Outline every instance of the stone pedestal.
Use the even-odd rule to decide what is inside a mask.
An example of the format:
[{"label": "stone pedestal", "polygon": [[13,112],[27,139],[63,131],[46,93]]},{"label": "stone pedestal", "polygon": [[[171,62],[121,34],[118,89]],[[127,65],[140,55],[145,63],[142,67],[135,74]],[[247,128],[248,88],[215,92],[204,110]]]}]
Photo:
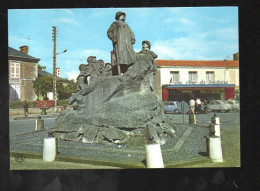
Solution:
[{"label": "stone pedestal", "polygon": [[[157,99],[150,86],[150,77],[152,73],[152,61],[150,57],[142,54],[128,70],[124,75],[116,76],[99,76],[84,89],[81,90],[75,94],[69,99],[69,104],[75,109],[72,111],[66,110],[62,111],[56,121],[56,130],[68,133],[63,138],[73,140],[77,140],[78,138],[79,129],[82,129],[84,134],[81,142],[87,143],[102,142],[107,141],[109,144],[127,141],[125,139],[131,140],[128,135],[121,136],[119,130],[124,130],[124,133],[131,132],[137,130],[133,134],[139,135],[138,133],[142,132],[148,123],[158,127],[162,131],[168,130],[168,126],[164,129],[159,124],[165,123],[165,116],[163,108],[163,102]],[[143,138],[141,136],[138,142],[143,142]],[[129,145],[133,145],[131,142]]]}]

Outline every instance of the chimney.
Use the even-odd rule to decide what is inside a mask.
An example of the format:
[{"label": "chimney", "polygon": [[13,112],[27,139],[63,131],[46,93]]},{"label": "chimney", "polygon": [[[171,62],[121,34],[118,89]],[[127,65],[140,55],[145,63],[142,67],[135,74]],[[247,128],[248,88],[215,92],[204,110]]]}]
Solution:
[{"label": "chimney", "polygon": [[239,53],[235,53],[234,55],[233,53],[233,60],[239,60]]},{"label": "chimney", "polygon": [[21,52],[28,55],[29,47],[25,45],[25,46],[18,47],[20,48],[20,52]]}]

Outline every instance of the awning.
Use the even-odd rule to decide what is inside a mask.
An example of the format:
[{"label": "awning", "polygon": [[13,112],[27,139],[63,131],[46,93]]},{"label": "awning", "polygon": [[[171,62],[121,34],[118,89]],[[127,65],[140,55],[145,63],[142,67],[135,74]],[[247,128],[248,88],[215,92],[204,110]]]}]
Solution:
[{"label": "awning", "polygon": [[189,90],[187,89],[191,90],[208,89],[222,89],[231,88],[235,88],[235,84],[191,84],[193,85],[189,84],[185,85],[181,84],[171,84],[167,85],[164,85],[163,84],[162,89],[177,89],[181,90],[182,89]]}]

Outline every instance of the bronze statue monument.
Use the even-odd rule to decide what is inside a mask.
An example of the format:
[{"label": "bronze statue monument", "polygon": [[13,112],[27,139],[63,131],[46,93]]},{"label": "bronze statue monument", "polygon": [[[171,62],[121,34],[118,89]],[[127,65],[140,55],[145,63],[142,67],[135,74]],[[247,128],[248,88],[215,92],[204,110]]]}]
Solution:
[{"label": "bronze statue monument", "polygon": [[[162,101],[157,99],[156,95],[154,94],[153,77],[156,73],[157,68],[155,62],[157,55],[149,49],[152,47],[150,42],[146,40],[142,42],[142,50],[136,54],[132,46],[135,42],[135,38],[134,34],[128,25],[124,22],[126,14],[122,12],[116,12],[116,21],[110,27],[107,32],[108,36],[112,41],[114,50],[112,56],[115,56],[115,62],[105,64],[103,60],[97,60],[95,56],[89,56],[87,60],[88,64],[84,65],[80,65],[80,74],[78,78],[78,92],[71,96],[68,104],[72,106],[73,110],[63,110],[56,120],[56,137],[66,140],[80,140],[85,143],[118,144],[125,144],[130,147],[143,147],[148,137],[152,136],[156,143],[165,144],[167,139],[174,136],[175,131],[170,121],[165,118]],[[113,69],[118,69],[118,75],[113,75]],[[86,79],[90,76],[89,80]]]}]

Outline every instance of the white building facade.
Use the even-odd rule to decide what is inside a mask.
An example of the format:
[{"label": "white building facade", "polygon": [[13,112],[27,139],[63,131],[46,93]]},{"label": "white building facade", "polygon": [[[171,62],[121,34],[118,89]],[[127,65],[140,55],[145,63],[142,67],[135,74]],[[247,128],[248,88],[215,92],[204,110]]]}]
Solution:
[{"label": "white building facade", "polygon": [[180,60],[155,60],[158,68],[157,74],[155,78],[156,82],[155,85],[156,90],[155,91],[158,97],[165,101],[181,101],[183,100],[188,101],[191,97],[195,98],[208,99],[222,99],[220,100],[234,99],[239,92],[239,60],[228,61],[198,61],[190,60],[192,61]]}]

